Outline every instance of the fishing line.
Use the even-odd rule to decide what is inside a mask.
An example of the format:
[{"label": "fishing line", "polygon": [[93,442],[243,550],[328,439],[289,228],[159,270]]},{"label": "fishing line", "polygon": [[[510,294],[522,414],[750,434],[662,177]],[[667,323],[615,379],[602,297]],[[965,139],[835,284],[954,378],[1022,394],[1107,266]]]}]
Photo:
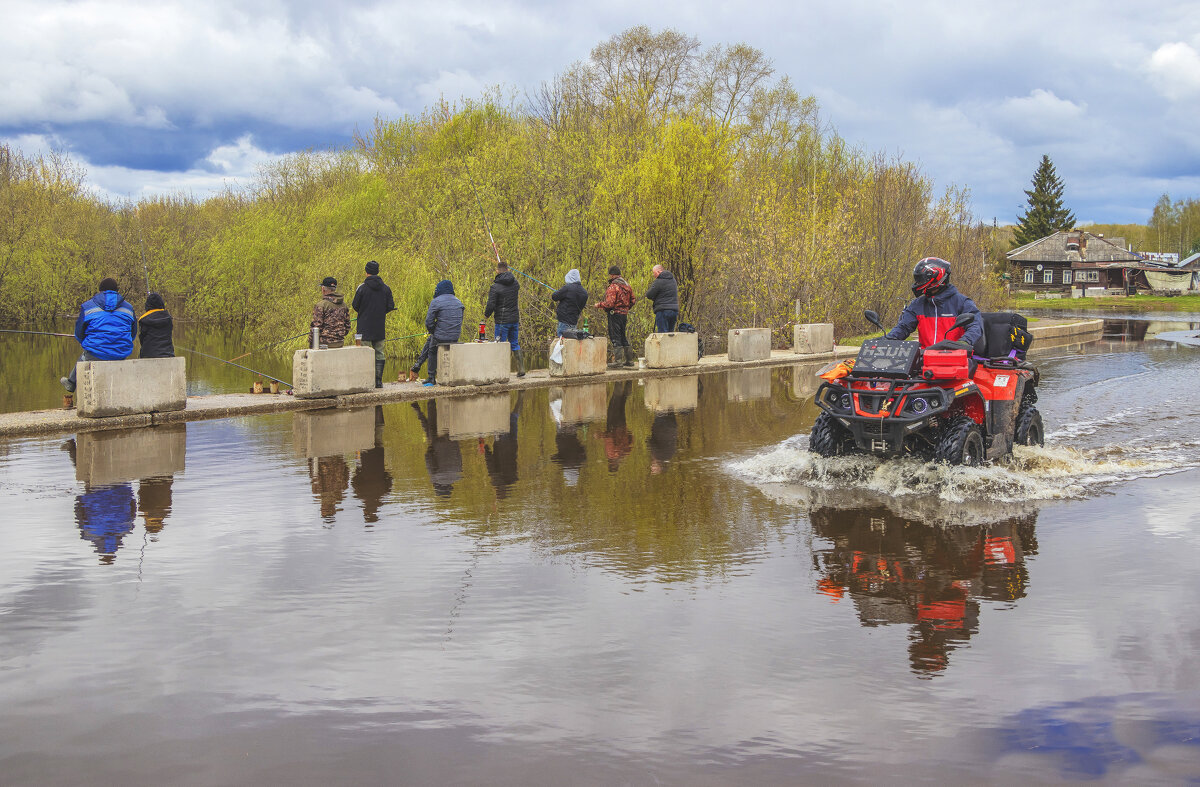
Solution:
[{"label": "fishing line", "polygon": [[272,376],[260,371],[199,351],[181,347],[176,345],[175,349],[198,355],[230,365],[253,373],[260,376],[287,386],[289,388],[295,388],[291,383]]},{"label": "fishing line", "polygon": [[70,338],[74,338],[76,337],[72,334],[24,330],[6,329],[0,329],[0,333],[6,333],[50,336]]}]

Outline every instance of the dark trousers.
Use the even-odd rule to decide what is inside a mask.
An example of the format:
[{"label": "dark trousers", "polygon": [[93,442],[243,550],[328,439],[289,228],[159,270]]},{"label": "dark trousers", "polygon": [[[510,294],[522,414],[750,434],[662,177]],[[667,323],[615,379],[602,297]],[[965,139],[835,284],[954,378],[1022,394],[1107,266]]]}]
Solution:
[{"label": "dark trousers", "polygon": [[427,362],[428,378],[429,382],[436,382],[436,377],[438,361],[438,349],[441,347],[448,347],[450,343],[445,343],[433,344],[431,339],[429,345],[429,350]]},{"label": "dark trousers", "polygon": [[609,343],[613,347],[626,347],[630,346],[626,331],[627,329],[628,315],[609,311],[607,317],[607,322]]},{"label": "dark trousers", "polygon": [[410,367],[412,372],[418,372],[423,364],[425,364],[430,355],[432,344],[432,338],[430,335],[427,339],[422,349],[418,355],[414,364]]},{"label": "dark trousers", "polygon": [[657,333],[669,333],[674,331],[677,318],[677,312],[673,310],[662,310],[655,313],[655,324]]}]

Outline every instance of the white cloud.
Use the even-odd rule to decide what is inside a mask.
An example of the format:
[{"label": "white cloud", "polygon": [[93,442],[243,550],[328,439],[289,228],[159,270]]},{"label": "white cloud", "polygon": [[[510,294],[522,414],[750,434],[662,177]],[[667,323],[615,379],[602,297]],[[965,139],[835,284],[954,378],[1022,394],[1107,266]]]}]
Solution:
[{"label": "white cloud", "polygon": [[1172,100],[1182,100],[1200,95],[1200,52],[1188,44],[1181,42],[1162,44],[1152,55],[1147,62],[1146,69],[1152,81],[1161,93]]}]

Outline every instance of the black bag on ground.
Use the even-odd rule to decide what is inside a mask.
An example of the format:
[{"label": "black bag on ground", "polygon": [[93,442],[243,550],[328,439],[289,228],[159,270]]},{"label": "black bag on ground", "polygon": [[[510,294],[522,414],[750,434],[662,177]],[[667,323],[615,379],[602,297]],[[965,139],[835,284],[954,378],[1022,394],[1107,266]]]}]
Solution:
[{"label": "black bag on ground", "polygon": [[560,336],[565,339],[590,339],[594,337],[588,332],[580,330],[566,330]]},{"label": "black bag on ground", "polygon": [[698,335],[698,331],[694,325],[687,323],[681,322],[676,325],[676,332],[697,334],[698,357],[704,357],[703,341],[702,337]]}]

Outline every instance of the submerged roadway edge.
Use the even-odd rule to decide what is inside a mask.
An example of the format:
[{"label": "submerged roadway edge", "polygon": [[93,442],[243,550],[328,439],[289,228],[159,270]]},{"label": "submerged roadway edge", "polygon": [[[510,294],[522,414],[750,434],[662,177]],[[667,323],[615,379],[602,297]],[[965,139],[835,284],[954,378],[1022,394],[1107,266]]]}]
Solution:
[{"label": "submerged roadway edge", "polygon": [[[773,350],[769,359],[731,363],[726,355],[706,355],[694,366],[661,369],[639,368],[611,368],[602,374],[577,377],[551,377],[547,369],[531,370],[523,379],[510,374],[508,382],[483,386],[425,387],[418,383],[385,383],[383,388],[368,392],[321,399],[300,399],[284,394],[219,394],[188,397],[186,408],[178,411],[96,418],[79,417],[77,410],[61,409],[0,413],[0,436],[43,435],[144,427],[165,424],[305,410],[357,407],[396,402],[467,396],[505,391],[593,384],[613,380],[683,376],[721,372],[749,368],[782,366],[854,356],[859,347],[838,345],[832,353],[798,354],[788,350]],[[1041,320],[1029,328],[1035,338],[1054,339],[1099,335],[1104,321],[1093,320]]]}]

